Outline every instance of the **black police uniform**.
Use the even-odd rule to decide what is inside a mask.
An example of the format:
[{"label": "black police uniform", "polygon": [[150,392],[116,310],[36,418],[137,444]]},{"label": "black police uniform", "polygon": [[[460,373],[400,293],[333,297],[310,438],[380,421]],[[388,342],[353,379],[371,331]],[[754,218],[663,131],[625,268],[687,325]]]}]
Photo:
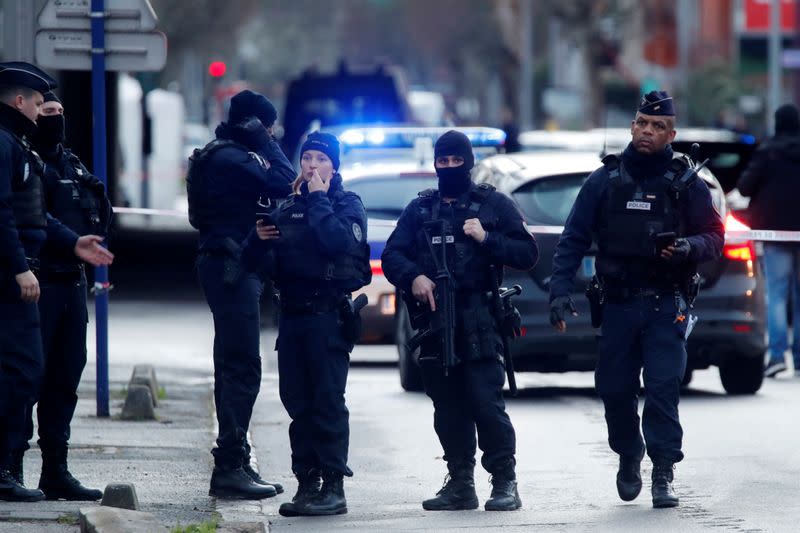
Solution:
[{"label": "black police uniform", "polygon": [[[25,303],[20,297],[20,289],[14,277],[18,274],[37,269],[39,252],[44,241],[49,239],[60,250],[73,250],[78,236],[46,213],[42,182],[43,165],[37,154],[31,150],[28,141],[35,130],[35,125],[23,114],[7,105],[0,103],[0,477],[0,499],[40,499],[44,496],[38,491],[21,492],[5,479],[10,472],[22,486],[22,470],[21,457],[11,459],[12,451],[25,449],[26,409],[38,394],[43,372],[42,342],[39,327],[39,313],[36,303]],[[0,63],[0,82],[12,84],[20,82],[16,78],[8,80],[8,71],[24,74],[30,67],[43,86],[40,92],[55,88],[55,83],[34,67],[16,63]]]},{"label": "black police uniform", "polygon": [[[694,179],[684,191],[676,194],[670,187],[676,176],[682,174],[688,166],[668,145],[663,152],[652,155],[639,154],[631,143],[621,155],[606,157],[604,166],[592,173],[581,188],[556,248],[550,285],[550,301],[572,295],[574,275],[593,239],[598,241],[597,274],[606,289],[601,332],[598,338],[599,359],[595,374],[596,390],[604,402],[610,447],[624,459],[638,464],[646,449],[657,468],[668,468],[670,483],[672,465],[682,459],[682,430],[678,415],[679,394],[686,365],[685,335],[688,322],[684,285],[698,263],[720,257],[725,230],[712,202],[708,187],[701,179]],[[689,260],[682,265],[672,265],[658,257],[654,234],[674,232],[690,244]],[[639,375],[643,367],[646,398],[642,418],[644,442],[640,432],[638,410]]]},{"label": "black police uniform", "polygon": [[[216,139],[192,156],[187,183],[190,221],[200,232],[197,267],[199,280],[214,319],[215,334],[214,345],[215,402],[219,427],[217,446],[212,451],[219,470],[232,472],[244,466],[249,475],[250,448],[246,438],[253,407],[259,390],[261,378],[261,361],[259,353],[259,303],[264,284],[258,274],[243,270],[240,260],[241,246],[255,222],[259,197],[263,201],[288,196],[294,171],[277,144],[257,118],[234,126],[224,122],[216,129]],[[212,492],[224,497],[223,491],[215,491],[212,477]]]},{"label": "black police uniform", "polygon": [[334,507],[337,513],[346,512],[341,477],[353,475],[347,464],[349,441],[349,414],[344,397],[349,364],[349,355],[357,339],[354,333],[347,335],[348,318],[344,310],[351,293],[369,283],[371,278],[366,213],[359,196],[343,189],[341,175],[335,174],[330,181],[329,192],[308,192],[307,182],[301,185],[300,191],[281,203],[273,215],[282,236],[277,241],[253,241],[254,247],[270,247],[272,259],[272,274],[280,299],[279,334],[277,344],[281,399],[292,421],[289,428],[293,471],[302,484],[309,475],[323,478],[323,501],[327,492],[334,491],[341,496],[331,510],[319,500],[302,502],[302,508],[281,509],[281,514],[328,514]]},{"label": "black police uniform", "polygon": [[[46,241],[42,249],[38,274],[41,290],[39,308],[45,368],[43,383],[37,406],[39,445],[42,455],[43,465],[40,485],[49,499],[65,498],[94,500],[102,497],[102,492],[84,488],[67,473],[67,455],[71,421],[78,401],[77,391],[87,357],[86,343],[88,315],[87,306],[87,283],[83,262],[72,253],[59,250]],[[89,172],[74,153],[59,144],[48,148],[39,146],[39,152],[44,162],[44,188],[48,212],[79,235],[107,236],[112,214],[111,204],[106,196],[104,184]],[[32,404],[26,419],[28,440],[33,436]],[[51,117],[40,117],[40,122]]]},{"label": "black police uniform", "polygon": [[[532,268],[538,259],[538,247],[524,225],[523,217],[510,199],[488,185],[472,185],[452,203],[443,202],[437,190],[424,191],[405,208],[382,253],[382,266],[387,279],[398,288],[410,295],[413,279],[422,274],[433,280],[437,272],[430,247],[441,245],[441,238],[426,234],[422,226],[428,221],[445,220],[448,266],[456,288],[456,316],[455,353],[459,363],[444,376],[436,339],[422,345],[420,359],[425,390],[434,403],[434,427],[441,443],[451,477],[471,480],[477,446],[484,452],[480,463],[498,480],[509,476],[514,480],[515,431],[506,412],[502,392],[505,376],[502,360],[502,342],[490,311],[490,301],[486,295],[493,287],[490,276],[490,264],[525,270]],[[488,235],[481,245],[462,231],[465,219],[478,218]],[[473,484],[468,502],[461,502],[469,508],[478,506]],[[438,242],[431,246],[428,239]]]}]

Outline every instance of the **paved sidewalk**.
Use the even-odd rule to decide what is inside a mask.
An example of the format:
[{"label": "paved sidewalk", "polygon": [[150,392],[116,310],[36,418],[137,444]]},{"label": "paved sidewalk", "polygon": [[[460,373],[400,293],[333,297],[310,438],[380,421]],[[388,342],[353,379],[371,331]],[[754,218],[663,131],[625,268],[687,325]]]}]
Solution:
[{"label": "paved sidewalk", "polygon": [[[223,520],[259,521],[260,503],[217,502],[207,494],[212,462],[209,451],[214,439],[212,380],[210,374],[204,371],[156,367],[157,380],[166,393],[156,410],[158,421],[133,422],[119,420],[124,398],[123,391],[130,377],[133,365],[120,365],[111,367],[111,418],[96,418],[94,368],[88,365],[79,392],[79,402],[72,426],[69,460],[70,471],[88,487],[104,489],[108,483],[131,483],[135,486],[141,510],[152,514],[167,527],[208,521],[218,513]],[[45,501],[34,503],[0,502],[0,533],[23,532],[49,533],[78,531],[78,509],[100,505],[86,502]],[[41,466],[40,453],[34,442],[25,457],[25,480],[28,487],[37,486]]]}]

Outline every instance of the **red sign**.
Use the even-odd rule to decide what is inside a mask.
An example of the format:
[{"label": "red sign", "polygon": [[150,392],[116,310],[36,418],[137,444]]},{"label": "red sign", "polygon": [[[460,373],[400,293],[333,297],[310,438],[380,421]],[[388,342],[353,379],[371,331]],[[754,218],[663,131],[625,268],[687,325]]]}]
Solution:
[{"label": "red sign", "polygon": [[[744,21],[744,32],[763,33],[769,32],[771,23],[771,8],[772,0],[745,0],[744,5],[745,14]],[[780,0],[781,9],[780,24],[782,32],[787,33],[793,32],[796,27],[796,12],[798,0]]]}]

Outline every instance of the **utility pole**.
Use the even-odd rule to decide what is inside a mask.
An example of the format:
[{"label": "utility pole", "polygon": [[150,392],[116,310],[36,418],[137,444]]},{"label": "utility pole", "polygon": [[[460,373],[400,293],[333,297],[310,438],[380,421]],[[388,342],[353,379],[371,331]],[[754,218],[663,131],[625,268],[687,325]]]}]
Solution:
[{"label": "utility pole", "polygon": [[769,55],[769,79],[768,98],[767,121],[767,135],[774,133],[774,113],[780,104],[782,90],[781,81],[782,68],[781,65],[782,43],[781,24],[781,4],[782,0],[771,0],[770,5]]},{"label": "utility pole", "polygon": [[520,130],[525,131],[533,128],[534,121],[533,104],[533,52],[532,48],[533,34],[533,0],[521,0],[520,5],[520,73],[518,99],[519,103]]}]

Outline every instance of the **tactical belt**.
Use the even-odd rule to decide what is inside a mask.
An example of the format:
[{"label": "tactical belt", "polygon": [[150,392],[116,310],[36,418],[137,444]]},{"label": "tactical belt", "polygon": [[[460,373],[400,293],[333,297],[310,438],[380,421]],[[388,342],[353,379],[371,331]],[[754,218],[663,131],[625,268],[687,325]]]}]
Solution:
[{"label": "tactical belt", "polygon": [[605,299],[612,301],[623,301],[638,297],[648,297],[664,295],[672,295],[678,288],[673,286],[667,287],[633,287],[607,286],[603,288]]},{"label": "tactical belt", "polygon": [[307,297],[300,298],[294,297],[280,297],[281,311],[290,314],[318,314],[330,312],[336,310],[344,298],[344,294],[326,293],[324,294],[314,294]]},{"label": "tactical belt", "polygon": [[42,283],[63,284],[70,284],[77,283],[84,279],[84,265],[80,264],[76,270],[61,271],[47,270],[39,270],[37,273],[38,280]]}]

